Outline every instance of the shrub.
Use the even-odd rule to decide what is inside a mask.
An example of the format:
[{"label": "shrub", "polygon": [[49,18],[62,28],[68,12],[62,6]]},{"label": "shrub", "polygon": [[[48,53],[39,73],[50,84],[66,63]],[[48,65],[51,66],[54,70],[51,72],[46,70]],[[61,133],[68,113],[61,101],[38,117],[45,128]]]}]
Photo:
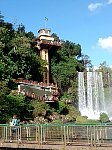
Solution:
[{"label": "shrub", "polygon": [[87,123],[87,117],[83,116],[77,116],[76,121],[76,123],[83,124],[83,123]]},{"label": "shrub", "polygon": [[103,123],[105,123],[109,121],[109,118],[107,114],[105,113],[101,113],[100,116],[100,121]]}]

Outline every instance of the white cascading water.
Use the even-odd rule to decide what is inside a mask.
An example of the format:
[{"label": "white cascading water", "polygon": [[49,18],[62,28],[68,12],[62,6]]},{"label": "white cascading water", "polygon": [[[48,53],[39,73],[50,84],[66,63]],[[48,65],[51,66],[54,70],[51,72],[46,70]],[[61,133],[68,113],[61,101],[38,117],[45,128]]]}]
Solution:
[{"label": "white cascading water", "polygon": [[105,88],[105,98],[106,96],[105,100],[106,98],[106,103],[105,108],[108,114],[110,120],[112,121],[112,73],[108,73],[106,80],[107,79],[108,88]]},{"label": "white cascading water", "polygon": [[105,112],[105,105],[104,90],[103,85],[102,74],[101,72],[97,72],[93,71],[95,72],[86,72],[86,74],[83,73],[85,72],[79,72],[78,75],[78,88],[79,104],[79,111],[80,111],[82,116],[86,116],[90,119],[99,119],[100,114],[101,112]]},{"label": "white cascading water", "polygon": [[84,73],[82,72],[81,71],[78,75],[78,92],[79,96],[78,94],[79,98],[79,101],[80,105],[79,106],[79,110],[83,109],[84,111],[86,108],[86,100],[85,91],[84,78]]}]

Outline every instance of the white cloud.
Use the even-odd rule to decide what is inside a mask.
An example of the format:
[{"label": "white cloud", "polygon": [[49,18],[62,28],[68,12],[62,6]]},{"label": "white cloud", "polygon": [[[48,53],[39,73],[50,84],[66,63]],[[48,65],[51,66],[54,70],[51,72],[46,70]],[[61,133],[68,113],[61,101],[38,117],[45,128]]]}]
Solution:
[{"label": "white cloud", "polygon": [[108,0],[107,4],[112,4],[112,0]]},{"label": "white cloud", "polygon": [[93,11],[92,12],[101,7],[103,7],[107,5],[111,5],[112,4],[112,0],[108,0],[104,3],[92,3],[88,5],[88,7],[89,11]]},{"label": "white cloud", "polygon": [[112,36],[108,36],[107,38],[99,38],[98,43],[99,46],[104,49],[111,50],[112,52]]},{"label": "white cloud", "polygon": [[92,3],[88,5],[88,9],[91,11],[94,11],[98,8],[102,6],[102,3]]}]

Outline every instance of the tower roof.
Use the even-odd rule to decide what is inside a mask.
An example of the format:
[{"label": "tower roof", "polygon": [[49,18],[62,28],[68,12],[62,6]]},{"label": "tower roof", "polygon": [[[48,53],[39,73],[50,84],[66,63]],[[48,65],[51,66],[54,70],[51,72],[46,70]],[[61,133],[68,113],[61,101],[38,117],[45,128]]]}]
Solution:
[{"label": "tower roof", "polygon": [[54,41],[54,39],[50,34],[51,31],[52,30],[43,28],[38,31],[39,35],[38,34],[38,39],[43,40]]},{"label": "tower roof", "polygon": [[50,34],[51,30],[49,29],[42,28],[38,31],[39,35],[37,36],[52,36]]},{"label": "tower roof", "polygon": [[46,28],[43,28],[39,29],[38,33],[39,33],[37,38],[35,40],[37,48],[38,46],[40,50],[40,45],[41,47],[44,46],[48,46],[48,45],[52,46],[56,46],[61,47],[61,42],[59,41],[55,41],[53,35],[52,37],[50,33],[51,31],[51,30]]}]

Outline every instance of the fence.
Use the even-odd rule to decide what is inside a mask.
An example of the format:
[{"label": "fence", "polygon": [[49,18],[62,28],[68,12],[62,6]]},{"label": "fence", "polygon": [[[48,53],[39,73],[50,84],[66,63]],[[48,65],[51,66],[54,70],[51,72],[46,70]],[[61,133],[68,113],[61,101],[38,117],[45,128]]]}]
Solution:
[{"label": "fence", "polygon": [[112,125],[80,125],[70,124],[66,125],[52,124],[37,124],[33,125],[25,125],[19,126],[14,130],[12,129],[14,128],[8,125],[0,125],[0,140],[4,141],[5,142],[13,142],[32,143],[36,143],[39,145],[46,145],[44,144],[51,145],[62,145],[66,146],[73,145],[78,145],[97,146],[107,146],[112,145]]}]

